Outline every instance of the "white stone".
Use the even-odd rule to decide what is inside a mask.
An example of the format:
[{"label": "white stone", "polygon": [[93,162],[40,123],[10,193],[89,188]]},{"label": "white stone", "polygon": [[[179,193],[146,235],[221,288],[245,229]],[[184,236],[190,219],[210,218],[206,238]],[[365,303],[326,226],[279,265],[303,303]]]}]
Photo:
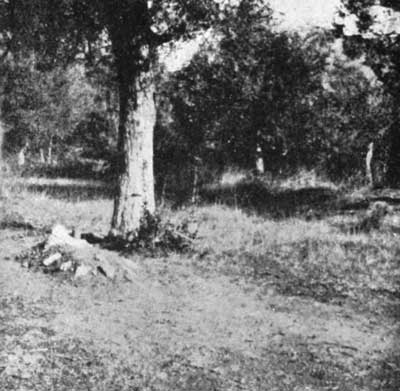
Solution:
[{"label": "white stone", "polygon": [[134,282],[136,278],[135,279],[136,275],[130,270],[126,269],[123,272],[123,277],[126,281],[130,282]]},{"label": "white stone", "polygon": [[72,261],[68,261],[64,263],[60,266],[60,270],[65,272],[71,270],[73,266],[73,265]]},{"label": "white stone", "polygon": [[51,255],[42,261],[43,265],[47,267],[53,264],[62,258],[62,254],[58,253],[56,253]]},{"label": "white stone", "polygon": [[86,277],[92,270],[92,268],[86,265],[81,265],[76,269],[75,276],[76,280],[78,278]]},{"label": "white stone", "polygon": [[22,264],[22,267],[25,268],[29,268],[30,264],[29,266],[29,261],[28,260],[24,260]]},{"label": "white stone", "polygon": [[91,246],[87,241],[80,239],[72,237],[66,227],[60,224],[54,226],[45,246],[45,250],[52,247],[57,246],[64,246],[66,245],[75,248],[86,248]]}]

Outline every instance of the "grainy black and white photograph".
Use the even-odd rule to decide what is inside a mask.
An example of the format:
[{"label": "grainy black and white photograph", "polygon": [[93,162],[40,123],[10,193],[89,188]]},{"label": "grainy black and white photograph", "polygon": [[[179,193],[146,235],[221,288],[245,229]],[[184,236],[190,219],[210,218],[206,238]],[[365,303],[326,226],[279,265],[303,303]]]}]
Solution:
[{"label": "grainy black and white photograph", "polygon": [[0,391],[400,391],[400,0],[0,0]]}]

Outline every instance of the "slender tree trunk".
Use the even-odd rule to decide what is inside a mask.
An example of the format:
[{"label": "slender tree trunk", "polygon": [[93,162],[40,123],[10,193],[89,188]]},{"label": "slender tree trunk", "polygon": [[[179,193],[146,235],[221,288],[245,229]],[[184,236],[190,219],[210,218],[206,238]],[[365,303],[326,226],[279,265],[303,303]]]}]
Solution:
[{"label": "slender tree trunk", "polygon": [[368,147],[368,151],[366,155],[366,175],[368,182],[369,185],[372,189],[374,186],[374,180],[372,167],[372,163],[374,151],[374,143],[370,143]]},{"label": "slender tree trunk", "polygon": [[199,166],[195,165],[193,171],[193,180],[192,195],[191,202],[195,205],[198,201],[199,188],[198,190],[199,182],[198,167]]},{"label": "slender tree trunk", "polygon": [[18,154],[17,161],[19,167],[21,167],[25,165],[25,147],[21,148],[21,149]]},{"label": "slender tree trunk", "polygon": [[153,161],[153,132],[156,120],[156,111],[154,97],[154,86],[153,75],[151,71],[139,73],[136,79],[133,92],[133,99],[130,99],[131,90],[128,84],[121,80],[119,85],[120,93],[119,140],[119,150],[121,162],[118,192],[115,200],[110,235],[126,237],[131,233],[135,232],[140,228],[141,219],[146,211],[153,215],[155,211]]},{"label": "slender tree trunk", "polygon": [[200,179],[199,174],[200,168],[202,164],[202,160],[199,156],[195,155],[193,157],[193,178],[192,195],[191,200],[193,204],[197,203],[199,199],[199,193]]},{"label": "slender tree trunk", "polygon": [[44,164],[45,163],[45,159],[44,152],[43,148],[40,148],[40,163]]},{"label": "slender tree trunk", "polygon": [[50,138],[49,143],[47,157],[47,162],[50,166],[52,163],[52,154],[53,140],[54,139]]},{"label": "slender tree trunk", "polygon": [[257,145],[256,152],[256,172],[258,175],[262,175],[265,173],[265,169],[263,156],[263,152],[261,146]]}]

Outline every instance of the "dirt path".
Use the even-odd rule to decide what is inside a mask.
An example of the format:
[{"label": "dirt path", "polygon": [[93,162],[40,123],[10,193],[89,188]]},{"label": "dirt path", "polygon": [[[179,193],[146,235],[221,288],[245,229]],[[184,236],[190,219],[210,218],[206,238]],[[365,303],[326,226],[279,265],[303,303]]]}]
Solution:
[{"label": "dirt path", "polygon": [[[0,383],[12,390],[51,390],[54,385],[54,377],[59,378],[58,389],[78,390],[83,389],[210,389],[349,390],[380,389],[382,383],[364,382],[379,365],[387,352],[394,349],[396,323],[356,313],[348,308],[318,303],[312,300],[277,295],[272,290],[266,293],[251,283],[232,281],[224,275],[204,276],[189,261],[179,257],[141,261],[136,281],[116,286],[106,281],[73,285],[60,282],[53,277],[33,273],[20,267],[13,259],[16,253],[36,240],[11,231],[2,231],[0,263],[0,289],[3,306],[0,311],[4,324],[0,340]],[[93,364],[88,372],[91,387],[72,380],[78,376],[82,377],[82,355]],[[52,372],[46,364],[51,362],[58,372]],[[65,367],[69,365],[76,369],[65,374]]]}]

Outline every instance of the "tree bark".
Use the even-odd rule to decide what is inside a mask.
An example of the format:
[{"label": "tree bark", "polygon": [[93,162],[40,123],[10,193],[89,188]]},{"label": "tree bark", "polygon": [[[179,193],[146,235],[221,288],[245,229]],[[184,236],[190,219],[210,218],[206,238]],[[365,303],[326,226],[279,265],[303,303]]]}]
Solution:
[{"label": "tree bark", "polygon": [[119,150],[121,163],[118,190],[115,200],[110,235],[126,238],[130,234],[135,233],[140,227],[142,217],[146,211],[153,215],[155,211],[154,180],[153,167],[153,132],[156,120],[156,111],[154,97],[155,90],[152,70],[140,72],[135,79],[133,89],[122,78],[119,85],[120,95],[119,136]]}]

